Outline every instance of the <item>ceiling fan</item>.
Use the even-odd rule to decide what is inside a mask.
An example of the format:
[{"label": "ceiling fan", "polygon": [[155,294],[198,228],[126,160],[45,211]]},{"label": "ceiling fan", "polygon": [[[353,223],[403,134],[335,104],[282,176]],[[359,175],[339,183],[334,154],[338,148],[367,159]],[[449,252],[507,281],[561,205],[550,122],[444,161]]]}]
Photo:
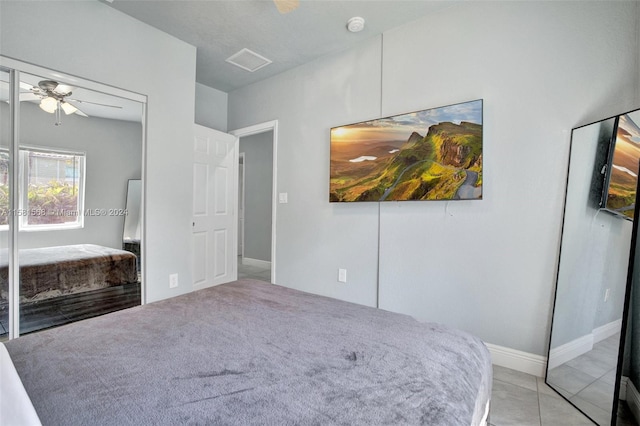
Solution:
[{"label": "ceiling fan", "polygon": [[56,82],[52,80],[43,80],[38,83],[38,86],[32,86],[21,81],[20,87],[28,92],[20,93],[20,101],[40,101],[39,107],[46,112],[57,115],[55,125],[57,126],[61,125],[61,111],[67,115],[76,114],[85,117],[90,117],[76,105],[71,103],[82,104],[90,104],[114,108],[122,108],[121,106],[109,105],[92,102],[69,98],[72,94],[73,87]]},{"label": "ceiling fan", "polygon": [[273,0],[278,11],[282,14],[288,13],[298,8],[299,6],[299,0]]}]

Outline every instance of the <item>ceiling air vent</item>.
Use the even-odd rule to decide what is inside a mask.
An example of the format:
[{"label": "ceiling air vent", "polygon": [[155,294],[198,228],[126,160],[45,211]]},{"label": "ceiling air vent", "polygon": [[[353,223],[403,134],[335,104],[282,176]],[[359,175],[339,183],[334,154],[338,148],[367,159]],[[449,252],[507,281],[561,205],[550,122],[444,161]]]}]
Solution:
[{"label": "ceiling air vent", "polygon": [[265,66],[269,65],[272,61],[246,48],[244,48],[238,52],[227,59],[226,58],[226,62],[230,63],[250,72],[253,72]]}]

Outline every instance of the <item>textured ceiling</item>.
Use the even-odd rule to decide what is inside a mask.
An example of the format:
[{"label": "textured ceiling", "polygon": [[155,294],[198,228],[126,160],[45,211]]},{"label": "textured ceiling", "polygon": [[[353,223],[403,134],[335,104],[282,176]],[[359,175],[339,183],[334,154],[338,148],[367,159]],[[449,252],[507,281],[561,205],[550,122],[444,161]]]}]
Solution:
[{"label": "textured ceiling", "polygon": [[[114,0],[110,6],[120,11],[197,47],[197,82],[227,92],[269,77],[333,52],[344,50],[363,40],[449,6],[453,2],[421,0],[301,0],[299,8],[287,14],[280,14],[271,0],[210,0],[194,1]],[[247,48],[273,61],[273,63],[252,73],[228,64],[224,60],[243,48]],[[346,21],[353,16],[362,16],[366,21],[366,27],[361,33],[349,33],[346,28]]]}]

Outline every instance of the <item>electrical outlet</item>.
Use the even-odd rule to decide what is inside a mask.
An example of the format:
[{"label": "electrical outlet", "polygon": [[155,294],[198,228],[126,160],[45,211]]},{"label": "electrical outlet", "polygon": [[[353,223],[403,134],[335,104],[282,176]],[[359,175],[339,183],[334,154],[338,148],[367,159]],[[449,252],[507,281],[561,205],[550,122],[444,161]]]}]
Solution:
[{"label": "electrical outlet", "polygon": [[179,283],[178,278],[178,274],[170,274],[169,277],[169,288],[173,288],[177,287]]},{"label": "electrical outlet", "polygon": [[347,270],[345,269],[340,268],[338,271],[338,281],[341,282],[346,283],[347,281]]}]

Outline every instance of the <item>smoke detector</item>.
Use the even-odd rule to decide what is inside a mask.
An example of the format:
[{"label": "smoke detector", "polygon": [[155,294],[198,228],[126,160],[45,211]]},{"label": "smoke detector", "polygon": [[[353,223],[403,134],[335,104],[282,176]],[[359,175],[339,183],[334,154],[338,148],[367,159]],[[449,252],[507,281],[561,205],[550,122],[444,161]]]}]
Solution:
[{"label": "smoke detector", "polygon": [[364,29],[365,21],[362,17],[353,17],[347,21],[347,29],[351,32],[359,32],[363,30]]}]

